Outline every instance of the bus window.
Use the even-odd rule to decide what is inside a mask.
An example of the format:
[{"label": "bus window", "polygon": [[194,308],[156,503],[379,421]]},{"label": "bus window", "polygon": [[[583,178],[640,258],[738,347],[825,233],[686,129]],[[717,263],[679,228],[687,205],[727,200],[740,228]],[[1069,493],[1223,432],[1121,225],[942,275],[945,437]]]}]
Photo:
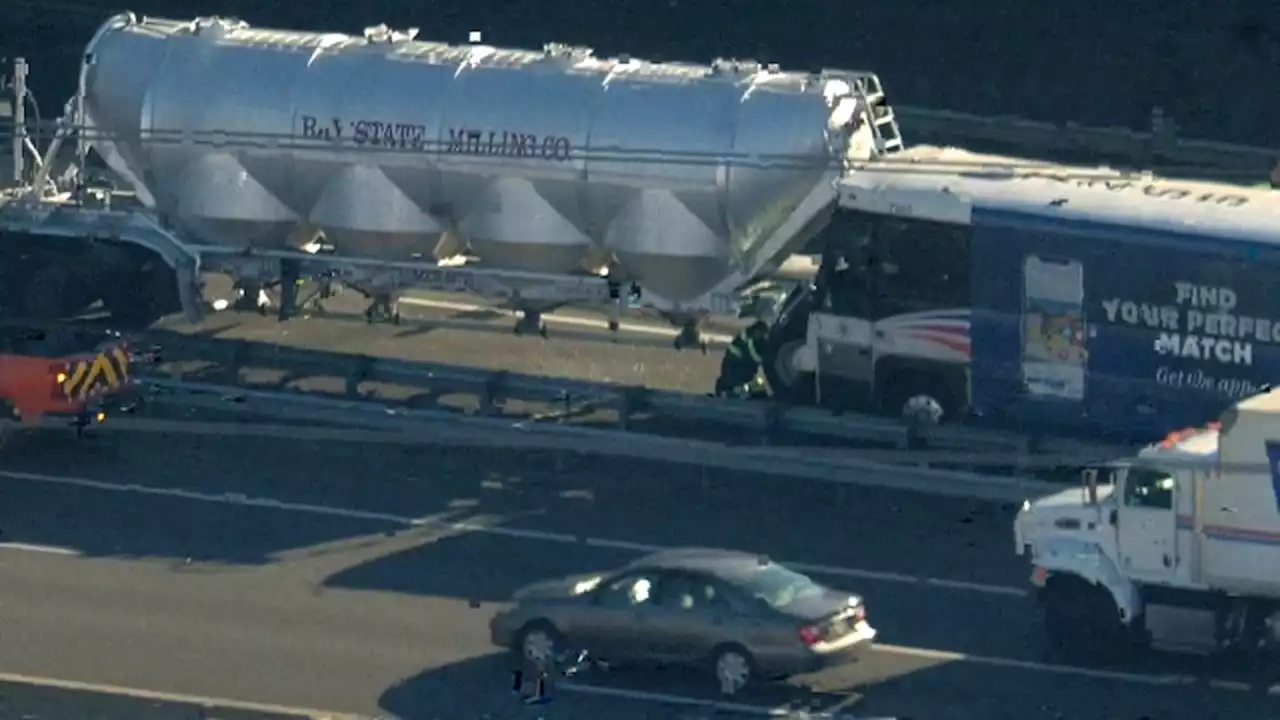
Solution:
[{"label": "bus window", "polygon": [[865,253],[854,251],[841,253],[831,260],[831,267],[824,281],[827,291],[823,310],[832,314],[848,317],[868,318],[871,311],[869,276],[869,258]]},{"label": "bus window", "polygon": [[876,304],[875,319],[911,313],[954,308],[967,308],[970,304],[970,281],[969,240],[971,231],[969,227],[898,218],[885,218],[879,224],[873,242],[873,279]]},{"label": "bus window", "polygon": [[846,317],[868,318],[870,311],[870,287],[869,283],[870,249],[874,218],[853,212],[844,212],[837,215],[828,231],[818,282],[818,311]]}]

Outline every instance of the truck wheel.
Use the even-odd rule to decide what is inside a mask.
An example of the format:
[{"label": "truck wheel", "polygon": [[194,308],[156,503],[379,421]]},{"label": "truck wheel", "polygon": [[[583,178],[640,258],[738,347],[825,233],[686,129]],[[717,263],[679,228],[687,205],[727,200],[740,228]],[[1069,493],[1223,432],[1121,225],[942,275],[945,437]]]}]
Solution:
[{"label": "truck wheel", "polygon": [[1051,578],[1043,594],[1045,630],[1052,650],[1067,659],[1084,660],[1100,657],[1113,658],[1131,648],[1128,629],[1120,620],[1118,609],[1109,594],[1102,588],[1074,578]]},{"label": "truck wheel", "polygon": [[120,271],[118,276],[108,281],[105,277],[103,299],[106,309],[111,313],[114,324],[120,329],[137,330],[145,329],[164,316],[181,308],[178,297],[176,276],[172,269],[157,260],[131,271]]},{"label": "truck wheel", "polygon": [[763,358],[763,370],[774,397],[783,402],[798,405],[812,405],[815,397],[813,374],[800,372],[793,367],[792,359],[799,348],[803,347],[805,342],[802,338],[784,343]]}]

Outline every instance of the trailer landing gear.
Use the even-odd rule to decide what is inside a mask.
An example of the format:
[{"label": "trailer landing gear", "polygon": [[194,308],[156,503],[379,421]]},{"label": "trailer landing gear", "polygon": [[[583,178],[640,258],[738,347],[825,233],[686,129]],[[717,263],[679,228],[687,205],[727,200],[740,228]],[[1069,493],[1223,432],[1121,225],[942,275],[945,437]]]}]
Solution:
[{"label": "trailer landing gear", "polygon": [[232,310],[239,312],[255,312],[261,315],[265,316],[271,304],[266,288],[262,285],[254,283],[238,283],[235,287],[235,298],[232,304]]},{"label": "trailer landing gear", "polygon": [[523,310],[513,329],[514,333],[518,336],[522,336],[528,334],[535,334],[539,335],[545,339],[548,335],[546,325],[542,318],[542,312],[535,310]]},{"label": "trailer landing gear", "polygon": [[699,330],[697,321],[687,321],[682,324],[679,332],[673,341],[673,345],[676,350],[683,350],[689,348],[699,348],[704,355],[708,352],[708,347]]},{"label": "trailer landing gear", "polygon": [[401,317],[398,308],[398,304],[390,294],[377,294],[372,296],[372,302],[365,312],[366,322],[370,324],[385,322],[389,322],[394,325],[400,325]]}]

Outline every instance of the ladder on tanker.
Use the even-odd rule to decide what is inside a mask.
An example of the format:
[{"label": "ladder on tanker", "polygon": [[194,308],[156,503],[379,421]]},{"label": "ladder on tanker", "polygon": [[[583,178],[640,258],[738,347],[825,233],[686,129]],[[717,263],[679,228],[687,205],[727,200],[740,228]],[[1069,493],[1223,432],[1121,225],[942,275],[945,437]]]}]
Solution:
[{"label": "ladder on tanker", "polygon": [[895,115],[891,106],[886,103],[886,96],[881,82],[875,73],[863,73],[856,84],[862,93],[872,120],[873,131],[877,149],[881,156],[900,151],[904,148],[901,132]]}]

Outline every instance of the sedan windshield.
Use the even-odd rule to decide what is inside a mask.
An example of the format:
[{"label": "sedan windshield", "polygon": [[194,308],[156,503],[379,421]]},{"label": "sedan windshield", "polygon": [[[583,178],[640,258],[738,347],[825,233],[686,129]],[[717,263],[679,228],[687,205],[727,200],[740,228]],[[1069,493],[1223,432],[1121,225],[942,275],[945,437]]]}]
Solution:
[{"label": "sedan windshield", "polygon": [[823,593],[822,587],[808,577],[776,564],[771,563],[761,566],[743,581],[743,588],[776,609],[783,609],[797,600],[815,597]]}]

